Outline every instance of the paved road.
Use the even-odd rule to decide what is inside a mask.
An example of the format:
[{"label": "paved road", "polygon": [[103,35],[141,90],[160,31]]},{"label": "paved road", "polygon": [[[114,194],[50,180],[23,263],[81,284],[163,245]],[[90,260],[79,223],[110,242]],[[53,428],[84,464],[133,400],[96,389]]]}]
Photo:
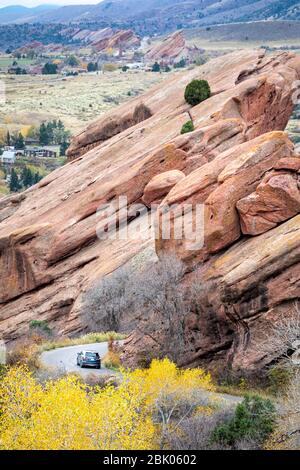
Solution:
[{"label": "paved road", "polygon": [[[81,345],[61,348],[49,351],[43,352],[41,356],[41,363],[47,367],[60,370],[66,372],[76,372],[84,377],[88,376],[90,374],[103,375],[107,374],[112,375],[116,373],[103,367],[101,369],[85,368],[81,368],[76,364],[77,353],[83,350],[90,350],[97,351],[102,359],[108,351],[108,345],[107,341],[102,343],[98,343]],[[206,392],[207,398],[215,400],[216,398],[221,406],[229,407],[234,406],[241,402],[244,399],[241,397],[211,392]]]},{"label": "paved road", "polygon": [[218,404],[222,407],[234,407],[243,401],[244,397],[237,396],[221,393],[211,392],[207,392],[207,397],[211,400],[216,401],[217,399],[216,404]]},{"label": "paved road", "polygon": [[67,372],[76,372],[84,377],[92,373],[96,375],[102,375],[107,374],[112,375],[114,372],[102,366],[101,370],[92,368],[80,368],[77,364],[77,353],[83,350],[90,350],[98,352],[102,360],[108,350],[108,345],[107,341],[102,343],[87,344],[83,345],[66,347],[43,352],[41,355],[41,361],[43,365],[47,367],[61,370]]}]

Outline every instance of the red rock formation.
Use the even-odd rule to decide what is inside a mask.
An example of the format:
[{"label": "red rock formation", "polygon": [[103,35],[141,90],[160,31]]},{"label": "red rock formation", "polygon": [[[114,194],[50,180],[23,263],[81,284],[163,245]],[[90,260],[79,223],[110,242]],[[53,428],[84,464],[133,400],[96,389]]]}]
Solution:
[{"label": "red rock formation", "polygon": [[88,44],[92,44],[92,45],[98,41],[102,41],[100,40],[111,38],[114,34],[114,30],[108,27],[103,29],[94,31],[90,30],[86,30],[76,29],[75,31],[69,30],[71,31],[62,32],[69,36],[72,35],[73,40],[82,41],[86,42]]},{"label": "red rock formation", "polygon": [[163,42],[152,47],[145,55],[145,61],[162,61],[166,63],[173,63],[179,62],[181,58],[188,59],[196,58],[195,57],[200,54],[200,50],[195,47],[189,47],[186,43],[183,32],[181,31],[176,31],[176,32],[167,37]]},{"label": "red rock formation", "polygon": [[230,245],[241,237],[241,227],[236,205],[240,200],[252,193],[265,173],[272,170],[277,161],[284,156],[293,155],[293,147],[285,134],[281,132],[273,132],[236,146],[220,154],[211,162],[195,170],[177,184],[170,192],[161,205],[159,211],[160,224],[162,225],[166,216],[166,207],[170,207],[170,212],[172,228],[181,220],[184,205],[190,204],[194,207],[203,203],[204,211],[203,246],[199,248],[197,242],[199,235],[198,231],[191,237],[179,239],[158,239],[156,245],[158,253],[175,250],[179,258],[194,264],[207,260],[211,255]]},{"label": "red rock formation", "polygon": [[132,30],[122,30],[115,32],[112,36],[108,35],[108,36],[94,42],[93,43],[93,47],[99,52],[104,51],[111,48],[113,49],[123,47],[121,48],[127,49],[127,48],[140,45],[140,40]]},{"label": "red rock formation", "polygon": [[275,227],[280,223],[291,218],[300,212],[300,204],[299,175],[290,173],[274,171],[264,177],[262,181],[257,187],[255,192],[238,201],[236,206],[238,210],[239,214],[241,229],[242,233],[248,235],[258,235],[267,231]]},{"label": "red rock formation", "polygon": [[161,202],[162,200],[178,182],[182,180],[185,176],[183,172],[178,170],[173,170],[154,176],[146,186],[143,195],[142,200],[146,205],[157,204]]},{"label": "red rock formation", "polygon": [[[144,95],[121,106],[96,122],[74,139],[69,152],[69,163],[49,175],[32,188],[19,195],[3,198],[0,202],[0,275],[5,281],[0,284],[0,331],[6,341],[12,341],[26,333],[30,319],[44,319],[60,334],[73,334],[83,330],[85,326],[81,317],[82,295],[95,280],[110,273],[150,247],[154,255],[153,239],[101,239],[97,237],[98,207],[109,202],[114,203],[119,196],[127,196],[129,210],[147,196],[151,184],[164,179],[166,172],[183,172],[186,176],[171,189],[164,201],[205,201],[208,213],[215,216],[216,224],[208,223],[204,249],[191,251],[173,241],[159,240],[157,248],[160,253],[174,248],[182,258],[197,268],[208,288],[203,315],[187,320],[187,338],[192,337],[194,345],[182,359],[185,364],[194,364],[213,357],[216,351],[237,367],[249,366],[262,360],[259,354],[242,358],[249,345],[245,331],[259,332],[260,324],[285,311],[291,299],[298,295],[297,272],[300,246],[299,215],[259,237],[243,240],[236,204],[256,191],[266,173],[286,164],[290,168],[276,169],[281,174],[290,174],[297,158],[292,145],[283,131],[292,110],[293,82],[299,78],[300,62],[293,54],[283,53],[267,56],[261,51],[239,51],[206,64],[202,67],[174,75]],[[191,109],[184,100],[184,88],[191,80],[200,76],[209,80],[213,94],[210,99]],[[193,120],[195,131],[180,135],[181,126],[189,119]],[[147,340],[136,333],[131,340],[142,347]],[[121,209],[118,214],[120,224],[128,218]],[[174,184],[162,183],[163,193]],[[159,189],[154,198],[163,196]],[[277,287],[281,282],[285,290]],[[160,340],[158,331],[157,346]]]}]

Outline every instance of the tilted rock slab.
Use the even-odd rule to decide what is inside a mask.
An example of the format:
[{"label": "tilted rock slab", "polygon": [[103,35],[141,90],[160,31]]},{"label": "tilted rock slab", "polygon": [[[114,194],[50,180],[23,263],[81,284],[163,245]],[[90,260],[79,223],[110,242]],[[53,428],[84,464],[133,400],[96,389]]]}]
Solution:
[{"label": "tilted rock slab", "polygon": [[[20,194],[2,198],[0,202],[0,333],[8,343],[27,333],[30,319],[46,320],[58,334],[74,334],[84,330],[85,326],[81,313],[83,293],[97,280],[150,249],[155,257],[153,239],[99,239],[96,232],[99,221],[98,207],[110,203],[115,204],[119,196],[127,196],[128,216],[121,210],[117,213],[120,226],[128,220],[134,225],[134,205],[142,202],[146,187],[153,178],[163,173],[176,170],[186,175],[169,193],[174,195],[182,187],[181,197],[183,201],[199,190],[198,181],[186,186],[181,184],[196,171],[208,171],[207,181],[201,190],[204,196],[206,183],[211,210],[218,205],[217,188],[221,184],[226,190],[226,197],[234,204],[255,190],[264,174],[283,158],[295,158],[292,146],[282,131],[287,123],[293,107],[294,81],[299,78],[300,63],[293,54],[281,53],[268,56],[260,51],[241,51],[217,59],[198,68],[173,75],[141,97],[132,100],[107,114],[74,139],[69,152],[69,163],[50,174],[35,186]],[[212,88],[212,97],[192,109],[184,100],[184,87],[194,78],[207,78]],[[217,232],[223,235],[221,225],[217,229],[211,228],[208,246],[214,253],[225,246]],[[228,222],[228,239],[236,240],[243,235],[237,231],[236,213],[227,205],[230,215]],[[253,165],[250,139],[260,138],[260,150],[256,153],[258,161]],[[192,133],[180,135],[181,126],[192,118],[195,129]],[[230,195],[230,185],[235,180],[238,190],[237,196]],[[239,172],[248,188],[246,192],[237,181]],[[237,167],[233,163],[233,151],[241,158]],[[191,259],[200,263],[203,256],[196,253]],[[145,231],[149,229],[146,213],[145,218]],[[225,218],[225,214],[218,216],[221,224]],[[161,250],[168,251],[167,243]],[[257,183],[252,179],[259,174]]]},{"label": "tilted rock slab", "polygon": [[151,206],[151,204],[157,204],[163,201],[162,200],[178,182],[184,179],[185,175],[182,171],[176,170],[172,170],[167,172],[161,173],[158,175],[154,176],[146,186],[143,195],[142,200],[147,206]]},{"label": "tilted rock slab", "polygon": [[145,61],[162,61],[165,63],[175,63],[180,61],[180,59],[190,59],[199,57],[201,50],[196,47],[189,47],[186,42],[184,35],[182,31],[177,31],[166,38],[161,44],[154,45],[150,50],[146,52],[145,57]]},{"label": "tilted rock slab", "polygon": [[300,212],[300,205],[299,176],[295,173],[274,171],[266,175],[257,187],[255,192],[238,201],[236,205],[239,214],[241,229],[242,233],[246,235],[258,235],[267,231],[275,227],[280,223],[291,218]]},{"label": "tilted rock slab", "polygon": [[[213,254],[230,245],[240,238],[242,232],[240,218],[236,206],[242,203],[255,190],[266,173],[271,170],[282,157],[294,155],[294,147],[284,132],[275,131],[265,134],[245,143],[235,146],[231,149],[222,153],[211,162],[195,170],[183,179],[172,189],[159,208],[159,222],[161,226],[164,222],[166,216],[171,216],[172,229],[176,226],[178,218],[180,223],[184,206],[190,203],[195,210],[198,205],[203,205],[204,216],[203,225],[197,228],[203,231],[203,245],[199,249],[196,242],[199,233],[195,231],[195,238],[184,238],[177,240],[172,237],[173,230],[170,239],[158,238],[156,245],[158,253],[169,251],[175,251],[180,259],[194,264],[205,261]],[[195,243],[196,249],[192,248]]]}]

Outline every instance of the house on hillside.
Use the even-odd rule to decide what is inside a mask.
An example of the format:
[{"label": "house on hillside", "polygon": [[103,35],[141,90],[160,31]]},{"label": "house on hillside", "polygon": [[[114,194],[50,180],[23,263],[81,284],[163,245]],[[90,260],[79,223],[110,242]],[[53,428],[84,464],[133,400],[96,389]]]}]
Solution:
[{"label": "house on hillside", "polygon": [[39,144],[39,139],[38,137],[34,138],[36,137],[26,137],[25,140],[25,145],[28,146],[34,146],[34,145],[38,146]]},{"label": "house on hillside", "polygon": [[60,156],[60,146],[58,145],[52,145],[48,146],[39,147],[31,146],[26,146],[26,148],[24,151],[24,156],[30,158],[56,158]]},{"label": "house on hillside", "polygon": [[3,164],[14,164],[16,160],[16,155],[15,151],[9,150],[5,150],[1,156],[0,157],[0,162]]}]

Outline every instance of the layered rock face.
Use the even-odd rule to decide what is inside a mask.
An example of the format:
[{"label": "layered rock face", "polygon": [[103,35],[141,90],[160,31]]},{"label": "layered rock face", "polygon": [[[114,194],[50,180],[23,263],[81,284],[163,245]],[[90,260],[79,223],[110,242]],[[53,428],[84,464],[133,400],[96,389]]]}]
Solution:
[{"label": "layered rock face", "polygon": [[196,47],[189,47],[186,43],[184,35],[182,31],[176,31],[176,32],[167,37],[162,43],[154,46],[145,54],[145,59],[148,61],[162,61],[165,63],[174,63],[178,62],[182,59],[194,59],[199,56],[201,50]]},{"label": "layered rock face", "polygon": [[110,36],[108,33],[103,38],[95,39],[92,44],[95,49],[100,52],[110,48],[114,49],[118,48],[122,48],[126,49],[130,47],[136,46],[136,47],[140,46],[140,38],[131,30],[121,30],[112,33]]},{"label": "layered rock face", "polygon": [[[123,105],[101,118],[73,140],[69,153],[69,163],[49,175],[34,187],[21,194],[4,198],[0,202],[0,332],[6,341],[14,341],[27,332],[29,321],[33,319],[45,319],[58,334],[75,334],[85,329],[82,314],[82,295],[95,281],[149,250],[155,255],[155,244],[153,238],[100,239],[97,230],[105,222],[97,209],[103,205],[115,204],[120,196],[126,196],[128,213],[117,206],[118,227],[128,220],[130,226],[135,223],[138,215],[132,213],[136,203],[159,204],[158,221],[170,204],[204,204],[204,243],[201,247],[189,246],[192,240],[158,239],[156,245],[157,255],[175,251],[192,272],[189,276],[198,275],[207,286],[203,312],[186,319],[187,351],[182,364],[197,364],[217,356],[232,362],[235,368],[250,367],[264,361],[253,345],[266,324],[291,309],[292,300],[299,295],[297,275],[300,241],[299,222],[298,155],[283,131],[293,109],[294,82],[300,78],[300,60],[292,54],[283,53],[267,56],[262,50],[237,52],[217,59],[200,67],[174,75],[142,96]],[[212,89],[212,98],[192,108],[183,100],[185,86],[194,78],[206,78]],[[134,331],[126,346],[127,363],[134,363],[134,348],[144,349],[147,339]],[[192,119],[195,131],[180,135],[182,124]],[[161,339],[158,331],[151,348],[159,349]],[[176,211],[170,219],[176,221]]]},{"label": "layered rock face", "polygon": [[[287,137],[283,132],[274,131],[263,135],[223,152],[212,161],[195,170],[174,186],[162,203],[159,209],[159,221],[161,226],[167,217],[172,221],[171,237],[165,240],[161,237],[157,242],[157,252],[175,251],[180,258],[194,265],[207,260],[213,254],[230,245],[241,237],[241,233],[254,235],[261,233],[298,213],[299,203],[299,196],[297,172],[288,171],[284,172],[273,170],[276,163],[282,159],[295,159],[293,146]],[[204,216],[203,226],[189,236],[184,236],[177,240],[172,236],[176,227],[181,221],[183,211],[185,204],[190,204],[193,208],[202,204]],[[271,220],[273,215],[273,225],[258,227],[262,214]],[[203,229],[203,246],[199,247],[197,241],[200,229]],[[274,191],[278,200],[276,205]],[[262,200],[260,206],[259,196]]]}]

